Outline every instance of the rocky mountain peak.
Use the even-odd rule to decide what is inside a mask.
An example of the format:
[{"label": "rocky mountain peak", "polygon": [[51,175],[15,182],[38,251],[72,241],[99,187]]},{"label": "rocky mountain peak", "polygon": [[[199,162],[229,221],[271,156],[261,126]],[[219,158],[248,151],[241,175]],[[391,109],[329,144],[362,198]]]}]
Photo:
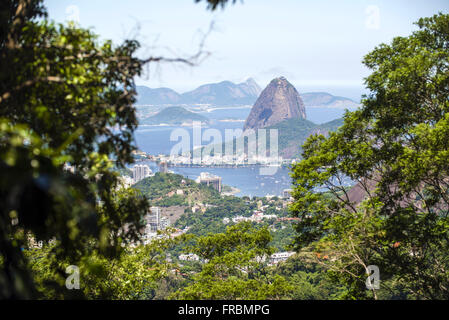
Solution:
[{"label": "rocky mountain peak", "polygon": [[249,78],[244,82],[239,84],[240,89],[244,91],[246,94],[251,95],[257,97],[259,96],[262,90],[253,78]]},{"label": "rocky mountain peak", "polygon": [[255,130],[273,125],[288,119],[297,118],[305,119],[306,117],[305,106],[298,92],[292,84],[284,77],[280,77],[272,80],[267,87],[263,90],[252,108],[244,126],[244,130],[253,129]]}]

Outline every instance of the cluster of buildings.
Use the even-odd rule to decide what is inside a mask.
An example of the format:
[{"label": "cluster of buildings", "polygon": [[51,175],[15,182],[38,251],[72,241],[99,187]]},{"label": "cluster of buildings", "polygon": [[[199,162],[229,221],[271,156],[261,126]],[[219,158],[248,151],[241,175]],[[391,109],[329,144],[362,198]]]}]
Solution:
[{"label": "cluster of buildings", "polygon": [[245,154],[239,155],[231,155],[221,154],[212,156],[208,155],[200,155],[192,157],[192,154],[188,153],[187,154],[175,155],[165,155],[161,154],[147,157],[154,161],[163,162],[173,166],[196,165],[213,166],[232,165],[273,165],[287,165],[294,164],[298,159],[284,159],[281,157],[269,157],[256,155],[249,157]]},{"label": "cluster of buildings", "polygon": [[[268,257],[268,265],[272,266],[285,261],[293,255],[296,253],[294,252],[277,252]],[[192,253],[187,253],[189,254],[182,254],[178,256],[179,260],[184,261],[201,261],[200,257],[196,254]],[[267,256],[262,256],[264,257],[256,257],[256,261],[263,262],[267,260]],[[207,263],[207,260],[203,261]]]},{"label": "cluster of buildings", "polygon": [[250,217],[238,216],[232,217],[231,219],[229,218],[223,218],[223,224],[227,224],[231,221],[234,223],[238,223],[244,221],[258,222],[258,223],[265,219],[277,219],[277,216],[273,214],[269,215],[264,215],[263,212],[259,211],[255,211]]},{"label": "cluster of buildings", "polygon": [[283,195],[283,198],[291,200],[293,200],[293,198],[292,194],[293,190],[291,189],[284,189],[283,192],[282,197]]},{"label": "cluster of buildings", "polygon": [[151,176],[154,175],[152,171],[149,167],[148,165],[135,165],[132,169],[132,178],[134,183],[136,183],[143,179]]},{"label": "cluster of buildings", "polygon": [[205,204],[198,202],[194,204],[191,209],[193,213],[201,211],[203,214],[209,208],[218,207],[215,205],[207,204],[207,203]]},{"label": "cluster of buildings", "polygon": [[149,213],[144,216],[145,223],[144,240],[151,240],[157,236],[157,231],[167,229],[170,225],[170,221],[168,218],[161,215],[161,211],[159,207],[151,207]]},{"label": "cluster of buildings", "polygon": [[269,261],[269,265],[274,265],[280,262],[286,261],[288,258],[295,254],[295,252],[278,252],[271,255]]},{"label": "cluster of buildings", "polygon": [[178,256],[179,260],[186,261],[199,261],[200,259],[201,258],[197,255],[193,253],[188,253],[190,254],[182,254]]}]

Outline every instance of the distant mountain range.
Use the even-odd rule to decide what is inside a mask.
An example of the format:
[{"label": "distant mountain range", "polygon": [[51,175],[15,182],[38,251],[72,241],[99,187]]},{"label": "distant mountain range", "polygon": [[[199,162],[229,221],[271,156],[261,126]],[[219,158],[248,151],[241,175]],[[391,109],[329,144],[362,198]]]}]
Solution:
[{"label": "distant mountain range", "polygon": [[203,85],[192,91],[180,94],[173,90],[168,88],[159,88],[153,89],[143,86],[137,86],[138,99],[136,105],[184,104],[209,104],[217,106],[252,105],[262,91],[255,81],[251,78],[242,83],[236,84],[229,81],[225,81],[218,83]]},{"label": "distant mountain range", "polygon": [[[228,81],[224,81],[217,83],[203,85],[191,91],[187,92],[181,94],[169,88],[151,88],[144,86],[137,86],[137,93],[138,93],[136,105],[154,105],[152,106],[173,105],[209,104],[215,106],[230,106],[253,105],[256,101],[262,91],[259,85],[251,78],[243,82],[238,84]],[[300,94],[305,106],[308,107],[322,107],[346,109],[352,110],[358,107],[358,103],[348,98],[335,96],[325,92],[310,92]]]},{"label": "distant mountain range", "polygon": [[307,107],[327,107],[332,108],[347,109],[352,110],[360,106],[359,104],[352,100],[346,97],[334,96],[328,93],[324,92],[312,92],[300,94],[302,100]]},{"label": "distant mountain range", "polygon": [[153,89],[145,86],[137,86],[136,91],[137,89],[137,105],[156,105],[161,104],[163,105],[168,104],[170,105],[180,103],[181,99],[181,95],[175,91],[171,89],[167,88],[157,88]]}]

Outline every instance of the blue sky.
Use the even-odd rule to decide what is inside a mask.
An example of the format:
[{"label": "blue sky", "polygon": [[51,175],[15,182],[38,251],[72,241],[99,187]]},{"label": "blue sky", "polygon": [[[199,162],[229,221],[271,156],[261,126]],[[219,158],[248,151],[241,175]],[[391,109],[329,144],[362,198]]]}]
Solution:
[{"label": "blue sky", "polygon": [[50,19],[60,22],[78,18],[81,26],[91,28],[103,38],[120,42],[126,38],[137,38],[142,44],[140,55],[188,56],[196,51],[204,33],[209,29],[210,24],[214,21],[214,28],[206,40],[205,49],[213,54],[195,68],[178,65],[150,65],[150,72],[135,82],[152,87],[169,87],[181,92],[193,89],[201,84],[226,80],[238,82],[252,76],[263,87],[273,78],[282,75],[295,85],[300,92],[311,91],[325,91],[348,96],[363,86],[363,78],[369,74],[361,63],[362,57],[380,43],[389,41],[396,36],[406,36],[417,28],[413,24],[419,17],[430,16],[440,11],[444,13],[449,13],[449,0],[391,0],[387,1],[373,0],[369,1],[361,0],[246,0],[213,12],[207,11],[205,3],[195,4],[193,0],[130,0],[124,1],[112,0],[45,0]]}]

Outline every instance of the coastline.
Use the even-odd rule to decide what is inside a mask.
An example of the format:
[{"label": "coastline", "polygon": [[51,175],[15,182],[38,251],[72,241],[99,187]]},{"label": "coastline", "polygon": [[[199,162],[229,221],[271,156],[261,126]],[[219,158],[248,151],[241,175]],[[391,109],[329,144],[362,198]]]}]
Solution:
[{"label": "coastline", "polygon": [[225,186],[231,189],[230,191],[222,191],[221,194],[225,196],[230,196],[235,195],[241,192],[241,190],[235,187],[229,186]]}]

